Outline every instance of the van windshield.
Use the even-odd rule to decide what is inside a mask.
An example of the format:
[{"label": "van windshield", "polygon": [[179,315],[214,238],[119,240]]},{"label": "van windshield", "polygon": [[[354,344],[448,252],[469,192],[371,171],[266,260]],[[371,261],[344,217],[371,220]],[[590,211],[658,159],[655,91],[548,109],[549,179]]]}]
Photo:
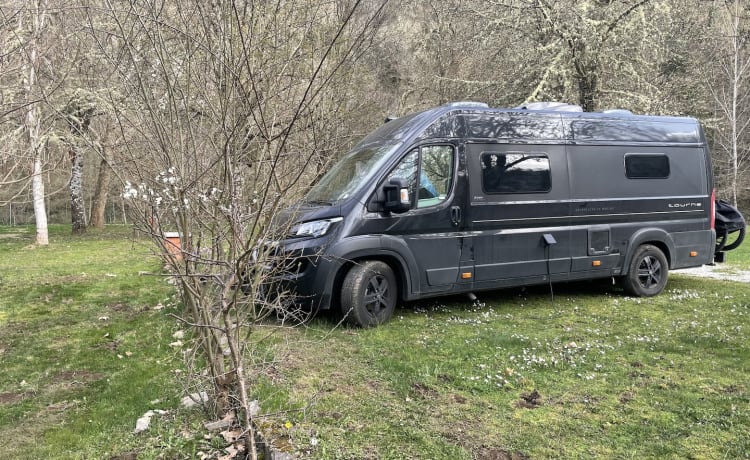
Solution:
[{"label": "van windshield", "polygon": [[368,183],[372,176],[379,170],[382,163],[387,160],[391,152],[397,147],[398,143],[389,143],[366,146],[350,152],[335,164],[306,195],[304,201],[308,203],[323,204],[332,204],[337,201],[343,200],[349,197],[360,188],[363,184]]}]

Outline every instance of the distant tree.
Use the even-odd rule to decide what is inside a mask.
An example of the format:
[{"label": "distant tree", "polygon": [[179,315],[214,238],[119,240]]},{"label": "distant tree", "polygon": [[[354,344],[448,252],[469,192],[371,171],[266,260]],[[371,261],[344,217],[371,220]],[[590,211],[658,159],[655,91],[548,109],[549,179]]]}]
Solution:
[{"label": "distant tree", "polygon": [[686,53],[694,47],[692,24],[683,19],[693,6],[686,0],[547,1],[543,0],[459,0],[427,1],[400,0],[386,17],[385,27],[388,32],[372,49],[371,72],[378,76],[379,91],[386,95],[382,100],[398,114],[455,100],[478,100],[501,106],[515,106],[527,101],[548,100],[578,103],[588,110],[607,108],[626,108],[649,113],[672,113],[689,107],[690,77]]},{"label": "distant tree", "polygon": [[91,94],[83,90],[77,89],[61,111],[69,127],[70,135],[68,139],[69,157],[71,164],[71,173],[69,182],[72,228],[73,233],[82,234],[86,229],[86,211],[84,201],[83,185],[84,165],[84,150],[90,142],[90,126],[93,118],[97,112],[96,100]]},{"label": "distant tree", "polygon": [[600,97],[602,72],[605,60],[618,39],[627,31],[627,26],[636,12],[650,2],[650,0],[628,1],[599,1],[593,0],[552,2],[545,0],[534,0],[532,9],[540,19],[541,37],[547,36],[545,46],[556,44],[561,50],[565,50],[565,57],[571,66],[578,90],[578,104],[586,111],[597,110]]},{"label": "distant tree", "polygon": [[747,172],[747,164],[750,159],[750,83],[750,7],[744,0],[714,2],[713,35],[708,38],[714,46],[710,48],[710,57],[704,68],[704,75],[716,107],[717,124],[714,131],[716,143],[721,151],[719,157],[721,182],[726,183],[731,200],[735,207],[742,192],[747,191],[747,187],[742,188],[743,180]]},{"label": "distant tree", "polygon": [[17,21],[17,28],[9,34],[18,46],[15,50],[21,70],[24,95],[24,114],[23,125],[26,133],[29,156],[27,157],[31,164],[30,176],[36,227],[36,243],[40,245],[49,245],[43,173],[46,141],[41,129],[42,125],[40,103],[46,95],[40,85],[38,76],[43,65],[42,44],[48,18],[48,0],[34,0],[30,8],[26,5],[14,4],[3,12],[5,18],[14,17]]},{"label": "distant tree", "polygon": [[90,222],[91,227],[100,229],[104,228],[106,221],[105,215],[112,178],[113,171],[112,167],[114,159],[113,154],[113,148],[106,144],[110,136],[109,130],[114,130],[114,127],[104,125],[104,130],[99,141],[96,145],[100,157],[97,178],[92,199]]}]

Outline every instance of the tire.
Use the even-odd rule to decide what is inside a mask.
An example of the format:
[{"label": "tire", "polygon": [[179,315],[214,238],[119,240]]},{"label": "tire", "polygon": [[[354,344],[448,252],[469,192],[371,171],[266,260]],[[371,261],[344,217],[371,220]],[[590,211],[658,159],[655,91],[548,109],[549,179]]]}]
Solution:
[{"label": "tire", "polygon": [[720,234],[717,234],[717,238],[716,251],[728,251],[733,250],[740,246],[744,239],[746,230],[745,227],[743,227],[736,231],[738,233],[734,240],[731,243],[727,244],[731,235],[735,233],[734,231],[732,233],[725,231]]},{"label": "tire", "polygon": [[655,246],[646,244],[639,247],[635,252],[629,266],[628,272],[622,279],[623,288],[629,294],[638,297],[649,297],[657,295],[662,292],[666,285],[668,276],[668,263],[662,251]]},{"label": "tire", "polygon": [[365,328],[376,326],[387,322],[393,314],[397,300],[397,284],[395,276],[392,270],[386,263],[379,261],[364,261],[353,266],[347,274],[342,285],[341,300],[342,312],[350,324]]}]

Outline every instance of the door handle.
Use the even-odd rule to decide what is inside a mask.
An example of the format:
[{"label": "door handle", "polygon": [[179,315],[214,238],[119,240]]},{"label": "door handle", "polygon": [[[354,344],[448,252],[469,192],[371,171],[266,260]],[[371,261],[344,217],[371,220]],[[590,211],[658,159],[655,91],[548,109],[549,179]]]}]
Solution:
[{"label": "door handle", "polygon": [[461,207],[457,206],[452,206],[451,209],[451,221],[454,226],[459,226],[462,218]]}]

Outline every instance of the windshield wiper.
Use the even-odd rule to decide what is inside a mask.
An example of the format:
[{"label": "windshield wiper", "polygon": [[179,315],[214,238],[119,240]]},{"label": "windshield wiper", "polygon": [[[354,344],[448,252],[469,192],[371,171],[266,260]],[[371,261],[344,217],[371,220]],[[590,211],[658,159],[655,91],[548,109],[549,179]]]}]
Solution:
[{"label": "windshield wiper", "polygon": [[332,201],[320,200],[306,200],[305,202],[306,204],[321,205],[332,206],[334,203]]}]

